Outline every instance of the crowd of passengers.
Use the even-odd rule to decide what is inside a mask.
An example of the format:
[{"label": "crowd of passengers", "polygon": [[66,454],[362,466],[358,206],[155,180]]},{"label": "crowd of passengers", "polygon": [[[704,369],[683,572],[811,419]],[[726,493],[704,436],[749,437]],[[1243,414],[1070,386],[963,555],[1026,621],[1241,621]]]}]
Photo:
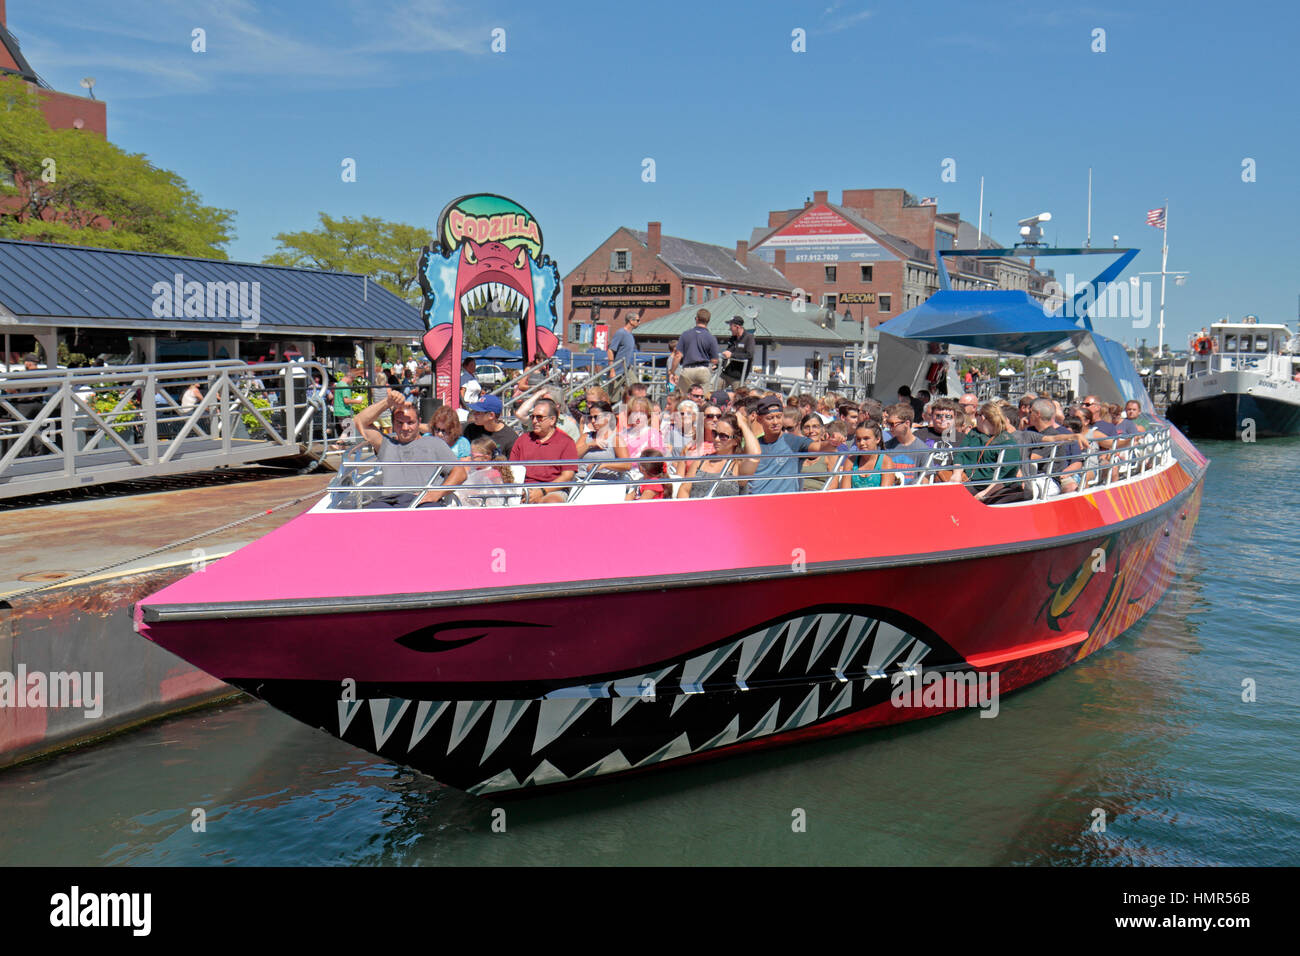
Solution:
[{"label": "crowd of passengers", "polygon": [[[523,485],[523,503],[561,503],[578,490],[568,482],[621,482],[625,500],[723,496],[948,482],[961,483],[978,499],[991,505],[1030,499],[1030,478],[1040,481],[1040,497],[1070,492],[1114,478],[1129,446],[1152,424],[1135,400],[1123,406],[1103,403],[1094,394],[1067,408],[1055,399],[1026,393],[1016,406],[1004,400],[982,403],[970,392],[955,400],[900,388],[897,402],[887,406],[871,398],[858,404],[833,394],[789,396],[742,387],[711,392],[696,381],[682,392],[670,392],[662,405],[651,399],[646,384],[633,384],[617,406],[603,388],[588,388],[571,407],[559,388],[542,388],[514,408],[518,429],[507,422],[500,396],[475,396],[464,422],[451,407],[439,407],[424,424],[407,396],[395,390],[355,415],[354,426],[382,463],[382,485],[392,487],[425,486],[441,474],[442,481],[425,492],[395,490],[372,499],[366,507],[404,507],[452,504],[490,506],[520,501],[519,489],[501,489],[502,485]],[[378,423],[391,415],[391,431],[385,432]]]}]

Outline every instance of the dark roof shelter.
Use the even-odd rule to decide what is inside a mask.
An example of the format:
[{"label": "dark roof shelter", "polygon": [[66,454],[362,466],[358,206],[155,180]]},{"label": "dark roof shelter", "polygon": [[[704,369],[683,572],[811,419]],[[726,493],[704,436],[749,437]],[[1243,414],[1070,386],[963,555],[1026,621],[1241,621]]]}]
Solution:
[{"label": "dark roof shelter", "polygon": [[[147,342],[184,335],[188,340],[235,341],[248,353],[265,351],[267,342],[291,340],[304,352],[306,342],[325,352],[331,339],[350,353],[352,342],[365,346],[380,342],[410,343],[425,331],[419,309],[361,275],[220,260],[0,239],[0,330],[7,335],[34,335],[41,340],[69,332],[81,336],[113,332]],[[146,347],[140,354],[146,362],[157,359]]]}]

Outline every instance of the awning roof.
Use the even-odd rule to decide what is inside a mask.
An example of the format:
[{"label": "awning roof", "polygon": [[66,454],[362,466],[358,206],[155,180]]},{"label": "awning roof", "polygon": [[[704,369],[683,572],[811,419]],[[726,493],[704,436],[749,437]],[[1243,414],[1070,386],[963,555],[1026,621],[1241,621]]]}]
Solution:
[{"label": "awning roof", "polygon": [[949,343],[1021,355],[1037,354],[1069,338],[1082,330],[1079,325],[1063,317],[1045,314],[1041,305],[1022,290],[1001,290],[997,291],[938,291],[924,303],[877,327],[878,332],[908,339]]},{"label": "awning roof", "polygon": [[418,309],[374,282],[359,275],[220,260],[0,239],[0,316],[12,315],[17,323],[115,329],[193,329],[220,335],[239,334],[242,318],[235,307],[219,309],[224,315],[186,316],[180,302],[169,317],[155,315],[155,285],[161,283],[174,290],[178,275],[183,283],[199,282],[205,289],[205,309],[209,284],[248,283],[245,299],[251,306],[254,287],[258,293],[256,330],[262,334],[286,332],[383,339],[416,337],[426,330]]}]

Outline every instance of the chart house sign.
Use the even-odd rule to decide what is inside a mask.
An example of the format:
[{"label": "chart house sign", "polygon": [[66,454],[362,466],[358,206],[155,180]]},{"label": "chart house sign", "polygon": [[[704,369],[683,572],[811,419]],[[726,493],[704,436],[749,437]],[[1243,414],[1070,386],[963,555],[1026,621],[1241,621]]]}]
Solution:
[{"label": "chart house sign", "polygon": [[574,285],[571,297],[589,297],[612,298],[658,296],[669,296],[671,292],[671,283],[646,283],[642,284],[584,285]]},{"label": "chart house sign", "polygon": [[670,306],[671,285],[667,283],[635,283],[606,285],[574,285],[570,302],[575,309],[593,307],[597,298],[602,308],[622,309],[631,308],[666,308]]},{"label": "chart house sign", "polygon": [[534,217],[517,202],[491,193],[462,196],[448,205],[439,216],[437,240],[423,251],[419,265],[419,279],[424,296],[423,315],[427,330],[422,340],[426,353],[434,364],[436,397],[452,407],[459,407],[459,372],[462,360],[465,321],[490,317],[510,317],[518,320],[525,365],[552,355],[558,345],[556,301],[560,287],[558,266],[542,252],[542,233]]}]

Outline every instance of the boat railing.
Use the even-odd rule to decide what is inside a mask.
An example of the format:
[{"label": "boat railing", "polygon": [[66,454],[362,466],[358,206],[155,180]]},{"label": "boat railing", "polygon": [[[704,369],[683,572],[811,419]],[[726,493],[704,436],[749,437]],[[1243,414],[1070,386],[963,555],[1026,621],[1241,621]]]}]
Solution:
[{"label": "boat railing", "polygon": [[[394,467],[427,467],[431,473],[423,485],[384,483],[382,464],[364,442],[348,451],[339,464],[339,474],[329,488],[332,509],[372,508],[378,498],[400,496],[402,503],[387,506],[406,508],[430,505],[423,500],[432,493],[442,493],[439,505],[516,505],[526,503],[528,492],[566,491],[568,504],[621,503],[630,489],[646,485],[662,485],[671,490],[663,497],[676,497],[679,488],[700,484],[711,486],[701,497],[713,497],[720,481],[797,480],[806,494],[851,490],[852,478],[871,474],[856,466],[856,460],[880,453],[890,457],[890,450],[787,453],[767,457],[811,461],[821,457],[835,459],[826,471],[801,472],[797,475],[755,476],[738,473],[739,463],[756,458],[747,454],[702,456],[673,455],[628,459],[559,459],[543,461],[463,461],[393,462]],[[1030,501],[1086,493],[1162,468],[1173,461],[1171,433],[1166,425],[1150,425],[1146,431],[1106,439],[1109,449],[1091,441],[1081,453],[1062,451],[1072,442],[1041,440],[991,445],[937,446],[924,452],[925,461],[897,461],[879,474],[895,476],[897,483],[880,490],[910,488],[934,484],[959,484],[974,492],[1005,489],[1014,501]],[[575,473],[572,479],[532,482],[521,480],[444,487],[441,482],[454,468],[499,469],[504,465],[522,480],[526,468],[555,467]],[[684,473],[687,463],[731,462],[725,473]],[[664,475],[645,475],[639,467],[649,461],[664,465]]]}]

